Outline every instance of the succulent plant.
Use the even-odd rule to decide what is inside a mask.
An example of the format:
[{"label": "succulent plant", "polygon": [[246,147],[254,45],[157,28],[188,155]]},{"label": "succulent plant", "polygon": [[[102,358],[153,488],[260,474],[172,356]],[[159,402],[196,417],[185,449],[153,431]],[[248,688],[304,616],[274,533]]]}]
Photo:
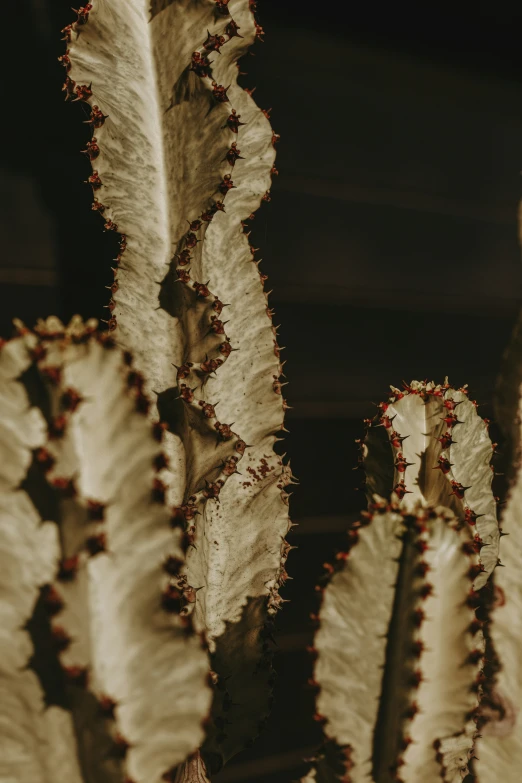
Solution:
[{"label": "succulent plant", "polygon": [[[78,9],[76,22],[64,28],[65,98],[85,104],[92,133],[84,151],[92,163],[93,207],[117,242],[106,332],[75,317],[67,328],[51,317],[31,331],[18,321],[18,335],[0,349],[0,441],[5,459],[0,469],[0,732],[5,749],[0,759],[0,779],[44,783],[203,783],[257,736],[268,716],[274,677],[269,643],[286,578],[290,467],[273,449],[284,426],[283,365],[258,259],[248,240],[248,225],[262,201],[269,201],[277,138],[268,117],[237,82],[239,59],[262,33],[252,0],[97,0]],[[466,390],[446,383],[414,382],[392,392],[360,442],[369,508],[348,532],[348,547],[327,570],[314,646],[317,716],[327,740],[305,782],[473,781],[477,775],[513,783],[522,763],[517,715],[522,699],[516,625],[522,598],[517,572],[520,470],[516,476],[503,524],[513,541],[497,578],[500,533],[491,486],[493,443]]]},{"label": "succulent plant", "polygon": [[352,782],[371,780],[375,783],[472,780],[476,741],[487,720],[495,691],[498,662],[490,619],[493,590],[491,575],[498,563],[499,528],[496,517],[496,500],[491,492],[493,446],[488,436],[487,423],[477,415],[476,404],[468,399],[466,387],[454,390],[446,380],[444,384],[413,382],[402,391],[393,387],[389,401],[380,404],[376,418],[367,421],[367,437],[359,442],[369,509],[348,532],[348,550],[339,554],[334,566],[326,565],[328,585],[319,589],[322,599],[314,645],[316,659],[313,684],[317,687],[317,719],[324,724],[327,741],[306,780],[324,783],[340,779]]},{"label": "succulent plant", "polygon": [[[314,642],[317,658],[313,675],[318,691],[316,718],[325,723],[325,735],[337,744],[337,761],[341,763],[337,778],[353,783],[370,780],[380,783],[426,781],[454,781],[464,779],[477,732],[476,718],[480,696],[484,641],[480,621],[474,616],[478,598],[472,585],[480,569],[477,543],[468,525],[461,525],[451,510],[421,505],[404,511],[395,498],[390,505],[376,496],[370,510],[350,532],[349,550],[338,555],[322,599],[319,628]],[[336,763],[318,758],[315,780],[336,780],[330,770]]]},{"label": "succulent plant", "polygon": [[[165,495],[190,544],[178,582],[197,630],[204,633],[210,647],[214,702],[202,753],[208,770],[214,772],[257,735],[269,711],[273,678],[269,642],[274,616],[284,601],[277,592],[286,579],[288,516],[286,487],[292,480],[290,468],[273,450],[282,428],[286,403],[282,396],[280,349],[255,250],[248,242],[248,224],[262,201],[269,201],[276,140],[267,116],[237,82],[238,60],[264,32],[254,18],[255,3],[244,0],[115,0],[110,3],[98,1],[79,8],[77,22],[64,29],[65,97],[88,105],[93,135],[84,150],[92,162],[93,209],[102,216],[105,230],[120,235],[107,323],[118,344],[131,353],[146,394],[156,394],[158,416],[165,427],[164,449],[169,468],[158,480],[157,491]],[[193,770],[202,766],[198,758],[190,762]]]},{"label": "succulent plant", "polygon": [[160,427],[147,418],[149,403],[129,359],[107,334],[96,331],[96,323],[74,319],[66,330],[57,319],[50,318],[31,332],[18,323],[19,334],[0,348],[0,380],[2,451],[0,507],[0,592],[2,692],[0,715],[1,748],[0,775],[1,780],[85,783],[116,783],[166,780],[204,738],[203,724],[211,702],[206,645],[182,610],[184,600],[173,579],[185,560],[186,539],[155,487],[164,469]]},{"label": "succulent plant", "polygon": [[497,563],[500,534],[497,519],[496,500],[492,492],[493,468],[491,464],[494,448],[488,433],[489,420],[480,418],[477,412],[477,404],[469,399],[467,388],[453,389],[447,380],[442,384],[413,381],[402,390],[392,387],[392,394],[387,401],[379,405],[379,412],[373,420],[369,420],[365,439],[361,442],[361,462],[366,476],[365,485],[369,503],[375,493],[388,498],[393,491],[398,497],[402,508],[407,509],[415,507],[419,500],[433,506],[441,505],[452,509],[457,517],[464,520],[477,531],[482,544],[480,557],[484,570],[474,583],[477,589],[484,585]]}]

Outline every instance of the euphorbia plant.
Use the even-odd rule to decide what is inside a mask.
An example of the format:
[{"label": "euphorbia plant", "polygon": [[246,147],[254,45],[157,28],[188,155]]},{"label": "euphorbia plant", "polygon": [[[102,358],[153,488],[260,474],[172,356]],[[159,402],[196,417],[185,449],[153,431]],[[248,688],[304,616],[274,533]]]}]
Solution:
[{"label": "euphorbia plant", "polygon": [[361,457],[366,476],[366,490],[370,503],[374,492],[387,498],[393,490],[400,500],[401,508],[407,509],[415,506],[419,500],[434,506],[441,505],[452,509],[456,515],[474,528],[481,541],[481,561],[485,572],[478,578],[476,587],[482,586],[497,564],[500,533],[497,520],[496,500],[492,492],[493,468],[491,464],[494,448],[488,433],[489,420],[479,417],[476,403],[469,399],[467,387],[454,389],[447,380],[442,384],[413,381],[402,390],[392,387],[391,398],[379,405],[379,414],[372,420],[367,421],[366,437],[361,444]]},{"label": "euphorbia plant", "polygon": [[75,26],[64,31],[67,42],[67,96],[88,103],[93,136],[85,151],[92,161],[93,208],[102,215],[105,228],[120,235],[120,251],[115,261],[108,324],[118,343],[132,352],[136,366],[143,373],[145,390],[155,393],[160,420],[166,424],[165,449],[170,469],[161,476],[166,494],[191,541],[183,576],[191,592],[195,627],[207,635],[216,694],[203,754],[212,771],[252,740],[268,713],[272,676],[264,627],[281,604],[277,589],[284,581],[287,549],[284,539],[289,527],[285,487],[292,475],[272,449],[283,424],[285,404],[281,394],[279,348],[254,250],[248,243],[246,222],[264,199],[268,200],[275,153],[273,133],[266,115],[237,83],[238,60],[262,31],[252,15],[255,4],[246,0],[190,2],[150,2],[146,0],[119,0],[85,6]]},{"label": "euphorbia plant", "polygon": [[[60,652],[58,671],[73,669],[74,687],[87,689],[72,711],[80,758],[92,751],[99,762],[94,773],[85,764],[75,771],[86,782],[137,780],[203,779],[255,738],[268,714],[273,680],[268,639],[281,600],[278,591],[286,578],[289,468],[274,451],[286,408],[282,395],[280,351],[255,253],[248,241],[247,223],[263,200],[268,201],[277,137],[272,131],[267,115],[237,83],[238,61],[262,30],[253,17],[254,3],[243,0],[151,0],[99,0],[77,9],[77,21],[65,28],[66,97],[87,105],[92,135],[84,150],[94,165],[88,181],[93,190],[93,209],[102,216],[104,229],[116,233],[119,245],[110,288],[108,331],[126,362],[133,362],[128,382],[142,416],[148,416],[163,440],[148,498],[171,509],[168,530],[179,529],[184,550],[166,561],[145,557],[153,544],[137,521],[106,540],[101,533],[61,540],[61,568],[46,567],[44,587],[51,600],[73,608],[52,633]],[[144,699],[150,678],[159,689],[165,669],[152,666],[125,691],[129,667],[134,674],[146,638],[125,636],[127,603],[141,608],[140,592],[126,596],[134,582],[132,562],[144,559],[153,571],[138,581],[144,596],[156,596],[147,618],[154,626],[155,611],[169,609],[197,645],[194,662],[203,678],[192,725],[159,713],[153,731],[141,736],[138,716],[129,717],[136,688]],[[66,420],[48,416],[47,402],[37,402],[48,421],[48,438],[65,446],[54,458],[49,447],[36,456],[48,470],[53,458],[66,470],[54,492],[73,493],[75,470],[108,496],[84,498],[91,515],[102,514],[100,504],[109,504],[114,460],[124,465],[137,459],[131,446],[111,450],[111,437],[122,417],[117,405],[89,407],[93,425],[89,450],[71,451]],[[85,583],[65,578],[62,599],[52,584],[63,574],[75,577],[79,552],[93,556],[92,575],[100,572],[121,603],[122,614],[111,610],[106,624],[94,612],[91,640],[102,680],[117,648],[129,666],[111,667],[115,693],[109,689],[105,709],[122,720],[122,736],[110,735],[111,762],[106,764],[107,740],[98,731],[84,663],[79,660],[89,647],[79,628],[71,635],[64,626],[84,611]],[[30,614],[43,577],[39,572],[22,617],[40,630],[38,608]],[[52,322],[43,327],[46,352],[56,330],[56,350],[73,338]],[[122,543],[129,558],[123,574],[111,569],[115,549],[103,550],[106,543],[115,548]],[[191,655],[171,655],[169,678],[183,677]],[[36,645],[33,664],[43,683],[51,659]],[[121,490],[129,516],[141,482]],[[211,686],[213,701],[204,737],[200,728]],[[175,690],[164,687],[173,710],[178,702]],[[210,658],[201,650],[198,634],[208,643]],[[104,428],[97,452],[91,439]],[[156,572],[169,578],[163,591]],[[95,608],[101,593],[88,593]],[[156,713],[153,691],[147,710]],[[112,401],[110,380],[102,387]],[[62,532],[62,521],[46,514]],[[63,397],[58,369],[55,380]],[[111,640],[98,647],[98,637]]]},{"label": "euphorbia plant", "polygon": [[491,575],[498,561],[499,528],[496,519],[496,502],[491,490],[493,445],[489,439],[486,421],[479,417],[466,389],[453,389],[447,381],[443,384],[413,382],[402,391],[392,387],[392,395],[368,424],[367,436],[360,444],[370,510],[348,531],[349,545],[332,566],[327,565],[328,585],[320,586],[321,606],[315,618],[319,624],[314,643],[315,663],[313,684],[317,687],[317,719],[323,722],[327,743],[306,780],[386,783],[428,781],[470,781],[479,733],[490,718],[495,696],[498,662],[490,620],[492,597]]},{"label": "euphorbia plant", "polygon": [[[426,781],[453,781],[465,776],[477,729],[474,720],[480,699],[484,642],[481,623],[475,616],[477,596],[471,585],[481,568],[471,529],[461,526],[449,509],[418,506],[409,512],[401,511],[396,497],[389,504],[376,496],[370,511],[351,532],[349,549],[338,557],[323,598],[319,615],[320,627],[313,642],[317,651],[314,678],[319,690],[317,699],[318,719],[325,722],[326,735],[337,742],[339,769],[351,783],[369,780],[379,783]],[[318,761],[319,780],[328,780],[326,758]]]},{"label": "euphorbia plant", "polygon": [[287,549],[283,539],[289,529],[285,487],[292,475],[272,449],[283,424],[285,404],[281,394],[279,349],[258,265],[248,241],[245,223],[269,194],[276,139],[266,115],[237,83],[238,61],[261,31],[246,0],[187,2],[120,1],[87,5],[74,29],[64,30],[68,42],[66,91],[90,106],[93,137],[86,150],[93,163],[93,206],[103,217],[105,229],[120,234],[120,252],[116,259],[108,324],[119,344],[131,351],[148,389],[156,395],[158,412],[166,426],[165,449],[171,470],[161,476],[166,494],[192,542],[183,574],[195,600],[191,602],[196,628],[205,633],[211,648],[215,698],[203,756],[213,770],[252,740],[268,712],[272,678],[264,627],[281,604],[277,589],[284,581]]},{"label": "euphorbia plant", "polygon": [[95,323],[74,319],[67,329],[52,317],[31,332],[19,324],[19,334],[0,350],[0,382],[2,449],[0,509],[0,596],[2,671],[0,779],[49,783],[65,779],[73,783],[167,780],[204,737],[203,724],[211,701],[206,644],[181,611],[185,600],[173,579],[184,564],[187,543],[157,490],[156,477],[163,465],[162,428],[146,417],[150,406],[128,357],[107,333],[98,333]]}]

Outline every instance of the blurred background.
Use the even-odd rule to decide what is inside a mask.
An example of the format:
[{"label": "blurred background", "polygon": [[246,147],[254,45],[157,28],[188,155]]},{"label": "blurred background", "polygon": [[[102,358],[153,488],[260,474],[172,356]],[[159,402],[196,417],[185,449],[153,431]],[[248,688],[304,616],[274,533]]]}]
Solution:
[{"label": "blurred background", "polygon": [[[290,601],[279,616],[276,699],[271,720],[261,738],[215,778],[216,783],[288,783],[303,774],[320,737],[313,716],[313,695],[306,685],[312,666],[305,649],[313,635],[308,615],[314,608],[314,586],[326,562],[342,547],[346,528],[364,506],[354,440],[363,434],[362,418],[372,415],[392,384],[427,378],[442,381],[447,374],[454,385],[468,384],[483,416],[492,417],[492,395],[500,360],[518,313],[522,295],[522,268],[517,237],[517,211],[522,163],[522,58],[520,51],[521,5],[497,3],[375,6],[305,0],[258,0],[258,18],[267,35],[242,62],[242,85],[257,88],[254,96],[260,108],[270,109],[274,131],[281,133],[271,203],[264,203],[253,221],[251,241],[260,251],[285,352],[289,410],[285,448],[299,482],[291,501],[291,514],[296,523],[288,569],[293,579],[282,593]],[[89,137],[85,106],[64,103],[61,87],[65,75],[56,58],[65,50],[59,31],[74,19],[69,0],[18,0],[3,9],[3,141],[0,147],[0,332],[8,337],[14,315],[31,324],[52,312],[68,319],[73,313],[104,318],[116,242],[90,208],[89,162],[80,152]]]}]

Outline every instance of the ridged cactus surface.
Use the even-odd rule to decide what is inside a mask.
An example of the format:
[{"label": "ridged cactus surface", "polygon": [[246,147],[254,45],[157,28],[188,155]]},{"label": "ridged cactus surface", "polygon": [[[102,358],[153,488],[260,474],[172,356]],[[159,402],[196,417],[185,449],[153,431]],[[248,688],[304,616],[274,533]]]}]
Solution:
[{"label": "ridged cactus surface", "polygon": [[500,780],[504,783],[518,783],[522,766],[522,583],[520,565],[522,557],[522,471],[520,454],[522,415],[522,399],[519,386],[519,404],[514,426],[518,428],[518,449],[515,458],[512,481],[506,505],[501,520],[502,531],[506,538],[502,538],[500,550],[502,567],[495,570],[495,605],[492,613],[491,634],[500,663],[493,692],[488,704],[489,721],[484,727],[477,748],[476,772],[479,783],[486,783],[491,780]]},{"label": "ridged cactus surface", "polygon": [[0,381],[2,450],[0,516],[2,566],[0,574],[2,697],[0,701],[0,780],[82,783],[159,783],[173,778],[176,770],[200,745],[211,700],[206,645],[182,610],[186,603],[174,580],[184,562],[187,542],[157,490],[157,478],[165,464],[161,443],[163,428],[148,419],[149,404],[140,376],[110,336],[96,331],[96,323],[74,319],[67,329],[52,317],[31,332],[19,323],[19,335],[0,349]]},{"label": "ridged cactus surface", "polygon": [[284,540],[289,528],[286,486],[291,480],[290,469],[272,449],[282,428],[286,404],[282,397],[280,350],[254,248],[249,245],[246,222],[269,194],[277,140],[265,112],[256,106],[249,92],[238,85],[238,61],[262,32],[254,17],[255,3],[244,0],[178,0],[169,3],[146,0],[98,0],[81,8],[77,23],[65,29],[66,97],[87,103],[93,135],[85,150],[92,162],[93,209],[102,215],[104,229],[119,234],[119,252],[115,260],[108,325],[119,345],[132,352],[137,369],[144,375],[145,392],[155,393],[160,420],[166,424],[165,449],[170,469],[160,476],[160,485],[191,542],[179,587],[188,595],[196,627],[206,634],[211,650],[215,698],[203,755],[212,771],[256,737],[269,711],[272,676],[267,643],[273,616],[282,603],[278,590],[286,578],[285,564],[288,548]]},{"label": "ridged cactus surface", "polygon": [[[376,497],[370,512],[350,532],[350,549],[339,554],[323,596],[314,644],[317,657],[313,677],[318,688],[317,709],[327,737],[335,741],[344,760],[344,780],[356,783],[371,780],[377,783],[463,780],[477,730],[473,720],[479,699],[484,642],[479,621],[475,617],[476,593],[471,586],[480,568],[477,546],[469,527],[460,525],[449,509],[418,506],[407,511]],[[318,780],[324,779],[324,759],[315,772]]]},{"label": "ridged cactus surface", "polygon": [[317,689],[317,719],[323,724],[327,742],[316,758],[306,781],[355,783],[370,780],[375,783],[476,780],[476,745],[481,731],[492,728],[491,704],[495,701],[499,664],[491,623],[493,587],[492,574],[497,565],[500,531],[496,516],[496,499],[491,491],[493,445],[488,436],[488,422],[477,415],[476,404],[469,400],[466,387],[454,390],[447,381],[443,384],[413,381],[401,390],[395,388],[374,419],[367,420],[366,437],[359,442],[369,509],[348,532],[349,550],[339,553],[333,566],[327,565],[328,585],[319,589],[322,600],[320,611],[312,617],[320,624],[314,640],[315,667],[313,684]]},{"label": "ridged cactus surface", "polygon": [[477,589],[485,584],[496,565],[498,558],[499,536],[495,499],[491,487],[493,476],[492,460],[493,448],[488,432],[488,421],[478,416],[476,404],[469,399],[466,387],[455,389],[447,381],[443,384],[413,381],[402,390],[392,388],[390,399],[379,405],[380,410],[375,419],[369,421],[365,441],[361,442],[362,454],[361,460],[366,476],[366,486],[369,502],[375,492],[387,498],[393,490],[399,498],[403,509],[413,508],[419,500],[434,506],[440,505],[451,508],[457,517],[475,527],[483,545],[480,556],[484,570],[475,583]]}]

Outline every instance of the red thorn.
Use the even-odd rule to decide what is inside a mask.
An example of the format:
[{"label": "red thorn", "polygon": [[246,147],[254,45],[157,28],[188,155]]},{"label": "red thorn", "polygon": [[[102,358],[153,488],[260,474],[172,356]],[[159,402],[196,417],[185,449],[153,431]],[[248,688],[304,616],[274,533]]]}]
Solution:
[{"label": "red thorn", "polygon": [[438,464],[432,469],[440,469],[444,475],[449,473],[454,463],[450,463],[448,459],[442,456],[438,457]]},{"label": "red thorn", "polygon": [[93,4],[89,2],[83,6],[78,9],[72,9],[77,15],[77,24],[82,25],[86,24],[88,20],[90,11],[92,10]]},{"label": "red thorn", "polygon": [[465,491],[471,487],[469,486],[465,487],[460,483],[456,481],[452,480],[451,483],[453,490],[450,494],[455,496],[460,499],[463,499]]},{"label": "red thorn", "polygon": [[85,545],[90,557],[93,557],[101,553],[106,551],[106,535],[103,533],[99,533],[101,534],[94,535],[87,538]]},{"label": "red thorn", "polygon": [[61,597],[53,585],[45,585],[42,589],[42,595],[45,608],[49,616],[53,617],[63,609],[64,603]]},{"label": "red thorn", "polygon": [[105,504],[95,500],[87,499],[87,511],[88,517],[90,521],[103,521],[105,514]]},{"label": "red thorn", "polygon": [[76,85],[74,92],[76,97],[72,101],[86,101],[92,96],[92,92],[91,85]]},{"label": "red thorn", "polygon": [[100,149],[97,143],[96,137],[94,137],[89,141],[87,142],[85,150],[82,150],[82,152],[88,155],[91,161],[97,158],[100,153]]},{"label": "red thorn", "polygon": [[245,159],[240,155],[240,151],[237,147],[237,143],[233,142],[226,155],[225,158],[230,165],[234,167],[236,160],[241,159]]},{"label": "red thorn", "polygon": [[114,719],[115,715],[115,709],[118,703],[110,697],[102,694],[99,698],[99,704],[101,712],[105,718]]},{"label": "red thorn", "polygon": [[89,680],[89,673],[87,667],[73,666],[63,668],[68,684],[74,686],[82,688],[86,688]]},{"label": "red thorn", "polygon": [[62,497],[69,498],[76,496],[77,493],[73,478],[56,477],[50,482],[52,487],[58,491]]},{"label": "red thorn", "polygon": [[234,108],[231,113],[228,117],[226,123],[223,127],[227,127],[234,133],[238,133],[239,126],[246,124],[239,121],[241,116],[241,115],[237,114]]},{"label": "red thorn", "polygon": [[79,559],[78,554],[69,558],[64,559],[60,561],[57,576],[57,581],[68,582],[73,581],[77,573],[79,565]]}]

